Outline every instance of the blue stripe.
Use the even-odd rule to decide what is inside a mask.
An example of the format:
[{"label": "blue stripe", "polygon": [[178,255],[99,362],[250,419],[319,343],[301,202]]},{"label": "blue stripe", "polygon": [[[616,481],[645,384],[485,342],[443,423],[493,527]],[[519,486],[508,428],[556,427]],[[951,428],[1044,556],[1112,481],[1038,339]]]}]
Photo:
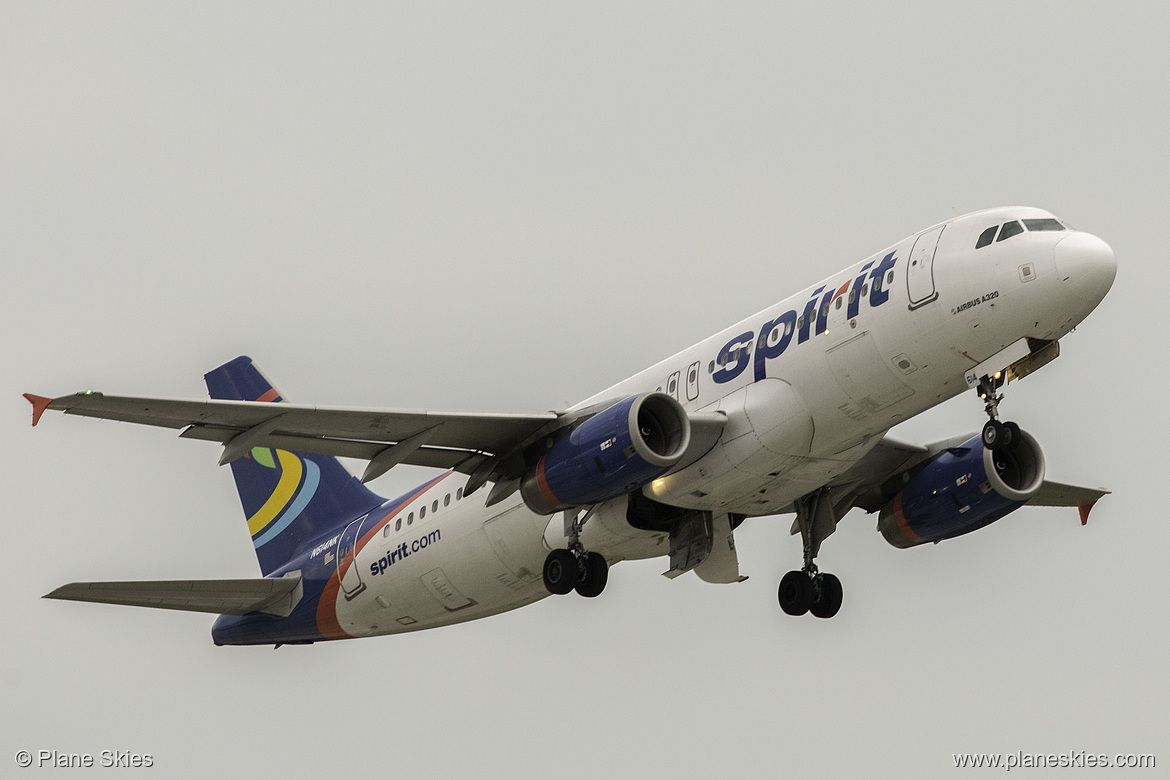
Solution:
[{"label": "blue stripe", "polygon": [[278,535],[305,509],[314,496],[320,482],[320,469],[315,462],[306,458],[302,460],[306,467],[306,474],[304,483],[294,500],[286,509],[283,514],[258,537],[254,541],[254,546],[258,548],[270,541]]}]

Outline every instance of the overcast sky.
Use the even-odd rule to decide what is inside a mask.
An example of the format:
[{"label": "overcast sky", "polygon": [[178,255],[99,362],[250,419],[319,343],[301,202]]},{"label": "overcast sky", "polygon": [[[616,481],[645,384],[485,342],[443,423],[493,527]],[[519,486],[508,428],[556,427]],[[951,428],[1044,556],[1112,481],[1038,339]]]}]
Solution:
[{"label": "overcast sky", "polygon": [[[1168,159],[1169,12],[1162,3],[793,4],[596,3],[0,3],[0,437],[6,559],[2,584],[6,628],[0,636],[0,775],[9,776],[17,749],[152,753],[152,776],[368,776],[943,777],[957,752],[1150,752],[1168,766],[1170,528],[1164,507]],[[786,618],[776,606],[776,582],[801,559],[788,517],[752,519],[736,534],[745,584],[720,586],[660,576],[665,560],[618,565],[601,599],[557,598],[486,621],[403,636],[280,649],[213,647],[210,616],[40,600],[42,594],[73,580],[247,577],[259,574],[229,472],[216,466],[219,448],[159,430],[51,415],[34,431],[21,392],[205,396],[202,373],[239,354],[250,354],[292,401],[329,405],[511,411],[561,409],[918,230],[957,214],[997,205],[1039,205],[1110,242],[1120,265],[1113,291],[1042,372],[1010,387],[1003,408],[1045,447],[1050,478],[1113,489],[1082,529],[1073,510],[1024,509],[972,536],[902,552],[887,545],[860,510],[846,517],[818,560],[844,581],[845,605],[833,621]],[[972,393],[900,426],[897,436],[924,442],[979,429],[984,412]],[[372,485],[391,496],[428,477],[423,469],[398,468]]]}]

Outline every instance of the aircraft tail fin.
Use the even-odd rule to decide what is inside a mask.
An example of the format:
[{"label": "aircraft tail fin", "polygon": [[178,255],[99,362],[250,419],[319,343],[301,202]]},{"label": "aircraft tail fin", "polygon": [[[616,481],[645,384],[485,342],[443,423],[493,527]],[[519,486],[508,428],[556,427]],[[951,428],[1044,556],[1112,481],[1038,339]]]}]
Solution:
[{"label": "aircraft tail fin", "polygon": [[[307,543],[378,506],[383,500],[352,475],[333,457],[256,446],[230,462],[237,489],[263,575],[274,572],[304,549]],[[284,401],[283,397],[247,356],[241,356],[207,373],[204,378],[212,399],[275,402]]]}]

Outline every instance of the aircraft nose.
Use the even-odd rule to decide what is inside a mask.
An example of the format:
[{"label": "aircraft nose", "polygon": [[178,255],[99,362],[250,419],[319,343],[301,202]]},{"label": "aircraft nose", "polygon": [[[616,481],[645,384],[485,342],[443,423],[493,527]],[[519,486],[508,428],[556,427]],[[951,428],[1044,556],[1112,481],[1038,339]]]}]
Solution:
[{"label": "aircraft nose", "polygon": [[1055,259],[1057,270],[1066,289],[1081,300],[1089,303],[1094,307],[1102,300],[1113,284],[1117,269],[1114,253],[1106,242],[1090,233],[1074,232],[1060,240],[1055,249]]}]

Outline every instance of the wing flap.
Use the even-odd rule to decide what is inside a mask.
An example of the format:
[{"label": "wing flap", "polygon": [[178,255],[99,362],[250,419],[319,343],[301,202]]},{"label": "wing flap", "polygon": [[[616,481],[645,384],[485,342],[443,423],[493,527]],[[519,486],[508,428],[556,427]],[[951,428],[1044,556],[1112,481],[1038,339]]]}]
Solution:
[{"label": "wing flap", "polygon": [[240,615],[259,612],[287,617],[300,599],[302,591],[300,576],[278,578],[202,580],[92,582],[71,583],[58,588],[43,597],[52,599],[124,605],[209,613]]},{"label": "wing flap", "polygon": [[[371,460],[388,447],[393,445],[387,442],[363,441],[279,433],[265,435],[259,442],[259,446],[290,451],[367,460]],[[467,474],[483,460],[468,449],[448,449],[424,446],[412,451],[401,462],[411,465],[447,469],[454,468]],[[233,429],[218,427],[193,425],[183,430],[179,437],[226,443],[239,433]]]}]

